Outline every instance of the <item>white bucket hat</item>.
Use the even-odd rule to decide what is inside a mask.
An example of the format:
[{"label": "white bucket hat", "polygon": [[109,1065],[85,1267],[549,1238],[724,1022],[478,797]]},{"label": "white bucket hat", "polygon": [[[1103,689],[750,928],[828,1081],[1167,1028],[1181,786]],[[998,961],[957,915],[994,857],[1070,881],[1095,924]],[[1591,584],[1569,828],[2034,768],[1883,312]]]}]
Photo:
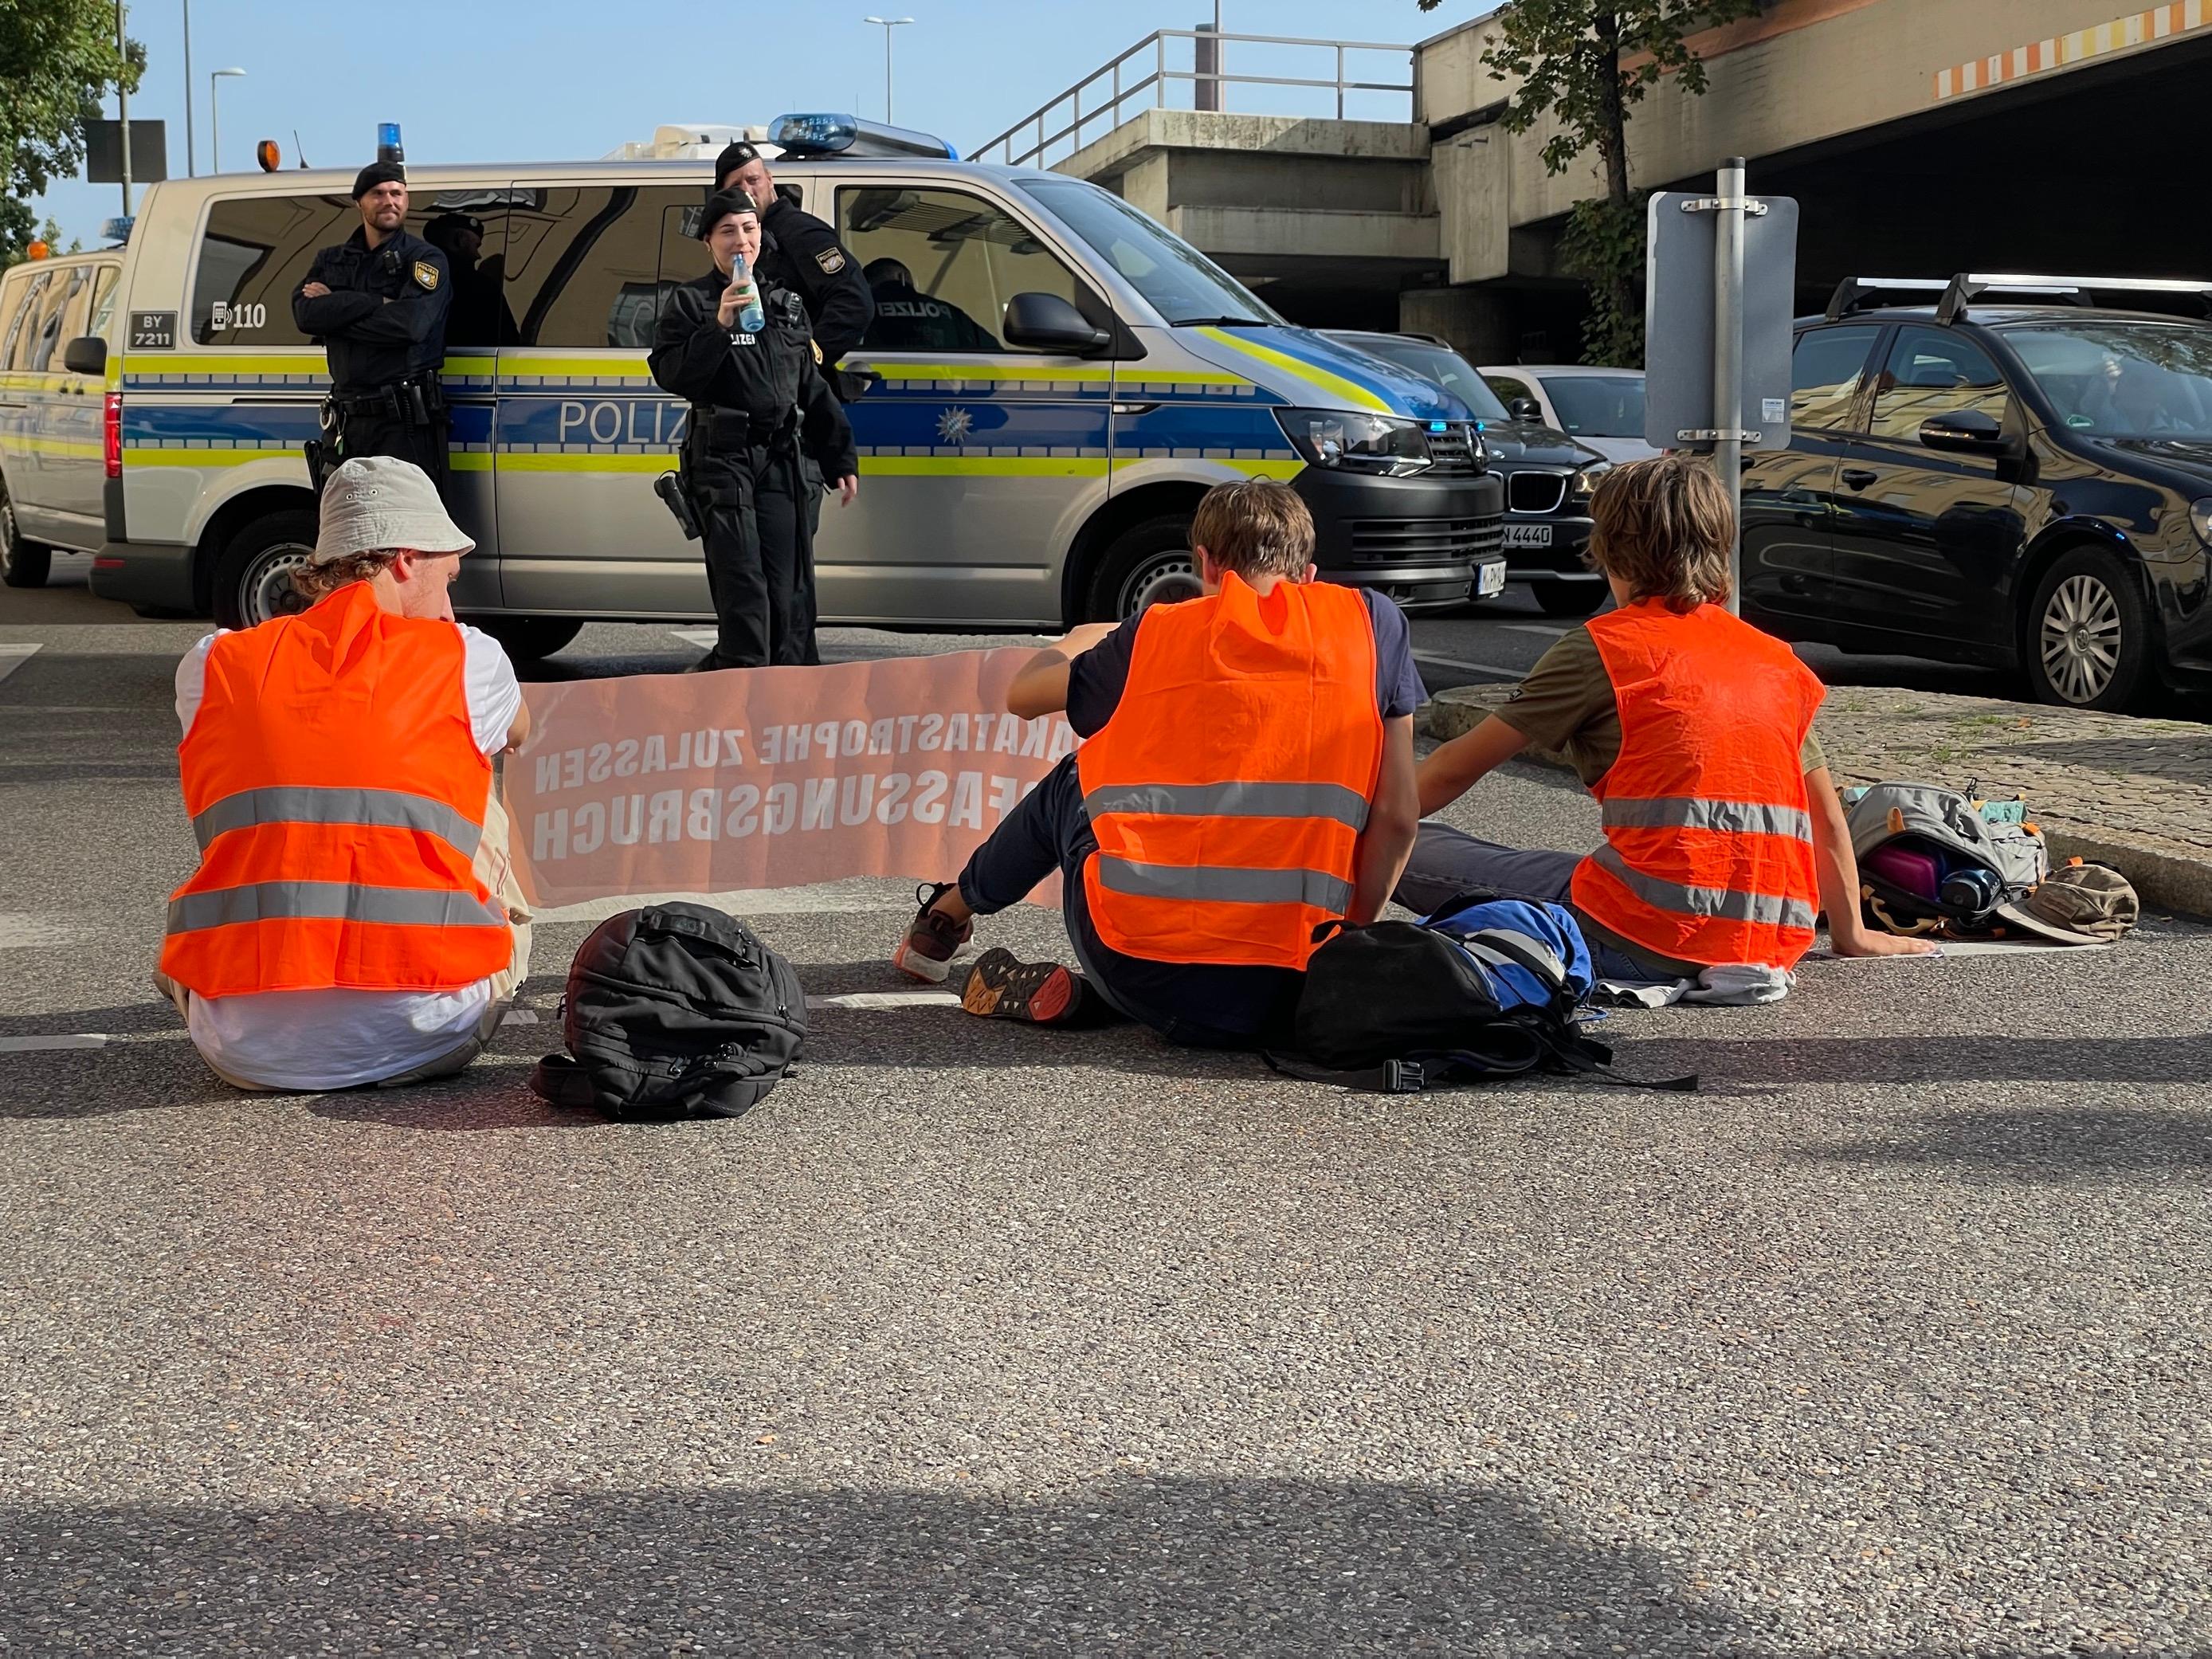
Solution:
[{"label": "white bucket hat", "polygon": [[450,519],[428,475],[412,463],[390,457],[364,457],[347,460],[326,479],[321,500],[319,538],[308,564],[323,565],[361,553],[403,549],[429,554],[466,554],[476,545]]}]

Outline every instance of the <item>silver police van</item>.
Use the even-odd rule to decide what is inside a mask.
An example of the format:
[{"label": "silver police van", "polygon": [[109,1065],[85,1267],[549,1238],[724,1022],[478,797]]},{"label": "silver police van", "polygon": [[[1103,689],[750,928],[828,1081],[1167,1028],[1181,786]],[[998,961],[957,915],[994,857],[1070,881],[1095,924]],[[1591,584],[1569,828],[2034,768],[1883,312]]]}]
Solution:
[{"label": "silver police van", "polygon": [[53,550],[95,551],[106,542],[108,515],[104,498],[113,459],[115,386],[106,371],[117,338],[115,309],[124,255],[112,251],[30,259],[0,275],[0,580],[13,586],[36,586],[47,580]]},{"label": "silver police van", "polygon": [[[859,500],[824,506],[815,557],[824,622],[945,629],[1056,629],[1195,592],[1187,526],[1200,495],[1217,483],[1257,476],[1291,480],[1314,511],[1324,574],[1419,605],[1460,603],[1503,584],[1501,491],[1466,407],[1413,373],[1283,320],[1210,260],[1114,194],[1062,174],[960,163],[940,142],[840,117],[787,117],[774,125],[776,179],[828,222],[891,301],[842,368],[868,388],[849,408],[861,459]],[[447,343],[453,512],[481,550],[463,564],[455,606],[526,657],[557,651],[588,620],[710,620],[702,562],[651,488],[679,446],[687,410],[653,385],[645,362],[662,296],[708,266],[696,234],[707,166],[649,160],[461,167],[410,164],[410,228],[447,251],[454,288]],[[283,611],[316,524],[302,451],[327,382],[321,353],[294,325],[290,301],[318,248],[346,238],[358,222],[344,172],[295,172],[172,179],[150,187],[119,258],[116,330],[69,346],[76,371],[108,388],[95,591],[144,609],[206,611],[234,626]]]}]

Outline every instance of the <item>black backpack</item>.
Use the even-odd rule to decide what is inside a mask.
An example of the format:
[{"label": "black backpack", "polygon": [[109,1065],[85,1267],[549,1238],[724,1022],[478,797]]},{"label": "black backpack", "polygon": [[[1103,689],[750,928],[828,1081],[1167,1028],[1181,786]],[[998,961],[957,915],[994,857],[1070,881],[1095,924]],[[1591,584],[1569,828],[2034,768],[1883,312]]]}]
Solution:
[{"label": "black backpack", "polygon": [[[1480,933],[1481,951],[1429,923],[1385,921],[1363,926],[1328,923],[1316,933],[1328,935],[1312,956],[1297,1007],[1294,1029],[1303,1063],[1270,1053],[1268,1063],[1289,1075],[1384,1092],[1409,1093],[1455,1081],[1492,1079],[1539,1071],[1582,1074],[1612,1082],[1612,1048],[1583,1035],[1575,1020],[1578,1000],[1558,959],[1537,940],[1492,929]],[[1521,969],[1552,992],[1545,1002],[1529,1002],[1499,984],[1493,963]],[[1690,1091],[1698,1083],[1691,1077],[1632,1086]]]},{"label": "black backpack", "polygon": [[570,968],[563,1004],[563,1034],[569,1053],[545,1055],[529,1080],[534,1092],[555,1105],[593,1109],[622,1121],[737,1116],[757,1103],[793,1066],[808,1033],[805,994],[792,965],[734,917],[702,905],[672,902],[622,913],[601,923],[582,944]]}]

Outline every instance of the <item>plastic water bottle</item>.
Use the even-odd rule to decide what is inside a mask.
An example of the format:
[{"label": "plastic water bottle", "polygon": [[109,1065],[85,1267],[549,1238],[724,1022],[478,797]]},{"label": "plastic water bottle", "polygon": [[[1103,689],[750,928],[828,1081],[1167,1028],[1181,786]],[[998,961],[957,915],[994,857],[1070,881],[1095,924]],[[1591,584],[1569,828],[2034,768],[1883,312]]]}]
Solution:
[{"label": "plastic water bottle", "polygon": [[765,317],[757,287],[750,275],[746,259],[740,254],[734,259],[732,274],[732,286],[744,285],[749,291],[742,304],[738,319],[741,331],[749,333],[758,333],[764,327]]}]

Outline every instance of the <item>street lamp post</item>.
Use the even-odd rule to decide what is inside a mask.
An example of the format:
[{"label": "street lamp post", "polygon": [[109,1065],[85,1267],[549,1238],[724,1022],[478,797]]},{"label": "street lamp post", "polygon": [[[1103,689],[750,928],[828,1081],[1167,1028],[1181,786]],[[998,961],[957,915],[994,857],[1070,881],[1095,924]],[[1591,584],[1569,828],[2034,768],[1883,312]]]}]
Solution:
[{"label": "street lamp post", "polygon": [[185,110],[186,130],[186,153],[188,177],[196,176],[195,151],[193,127],[193,82],[191,55],[191,34],[190,15],[190,0],[182,0],[183,29],[183,55],[185,86]]},{"label": "street lamp post", "polygon": [[885,121],[889,124],[893,118],[892,32],[897,27],[913,23],[915,20],[910,17],[890,18],[871,15],[863,20],[867,23],[883,27],[885,31]]},{"label": "street lamp post", "polygon": [[241,68],[228,68],[210,72],[211,173],[220,173],[219,107],[217,102],[220,79],[227,77],[243,77],[247,72]]}]

